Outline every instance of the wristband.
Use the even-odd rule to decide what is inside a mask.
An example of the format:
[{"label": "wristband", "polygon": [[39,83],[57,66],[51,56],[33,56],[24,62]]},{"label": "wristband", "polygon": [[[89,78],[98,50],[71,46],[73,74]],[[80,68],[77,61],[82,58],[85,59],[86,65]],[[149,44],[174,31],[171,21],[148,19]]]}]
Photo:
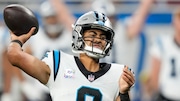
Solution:
[{"label": "wristband", "polygon": [[119,92],[119,94],[121,101],[130,101],[129,95],[128,92],[127,92],[123,94]]},{"label": "wristband", "polygon": [[10,42],[13,42],[18,43],[22,48],[23,45],[21,41],[17,40],[13,40]]}]

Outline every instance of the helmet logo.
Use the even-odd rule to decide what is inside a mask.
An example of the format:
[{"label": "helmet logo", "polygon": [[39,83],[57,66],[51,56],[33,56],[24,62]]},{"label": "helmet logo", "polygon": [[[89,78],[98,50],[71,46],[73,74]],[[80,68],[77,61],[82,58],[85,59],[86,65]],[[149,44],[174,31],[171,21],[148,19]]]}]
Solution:
[{"label": "helmet logo", "polygon": [[104,23],[105,23],[106,19],[105,14],[101,13],[96,13],[98,12],[94,11],[95,15],[96,21],[100,21]]}]

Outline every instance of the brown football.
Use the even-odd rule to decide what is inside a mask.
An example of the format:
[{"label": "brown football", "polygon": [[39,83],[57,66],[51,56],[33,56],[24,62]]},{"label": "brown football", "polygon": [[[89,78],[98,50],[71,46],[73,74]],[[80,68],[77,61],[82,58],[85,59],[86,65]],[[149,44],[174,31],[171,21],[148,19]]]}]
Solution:
[{"label": "brown football", "polygon": [[38,32],[39,26],[38,20],[37,19],[32,11],[28,8],[22,5],[18,4],[11,4],[7,6],[6,6],[3,13],[4,21],[7,26],[15,35],[20,36],[20,35],[28,33],[32,27],[36,27],[36,29],[34,33],[32,34],[34,35]]}]

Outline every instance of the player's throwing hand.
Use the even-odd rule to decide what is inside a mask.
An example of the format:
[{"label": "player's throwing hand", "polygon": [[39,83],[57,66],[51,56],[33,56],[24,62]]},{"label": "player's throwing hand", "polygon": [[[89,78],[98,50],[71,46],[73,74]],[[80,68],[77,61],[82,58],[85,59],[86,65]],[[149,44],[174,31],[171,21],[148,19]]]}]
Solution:
[{"label": "player's throwing hand", "polygon": [[14,40],[18,40],[23,44],[32,36],[36,28],[34,27],[32,27],[30,31],[26,34],[23,34],[19,36],[16,36],[12,31],[10,34],[12,42]]}]

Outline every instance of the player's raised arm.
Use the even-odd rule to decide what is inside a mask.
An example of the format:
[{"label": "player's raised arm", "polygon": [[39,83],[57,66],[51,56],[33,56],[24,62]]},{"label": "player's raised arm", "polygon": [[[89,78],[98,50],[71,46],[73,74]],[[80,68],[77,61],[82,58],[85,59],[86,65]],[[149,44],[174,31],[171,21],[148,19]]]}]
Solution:
[{"label": "player's raised arm", "polygon": [[144,24],[149,12],[150,12],[151,6],[154,4],[152,3],[156,0],[140,0],[141,2],[138,8],[131,17],[129,23],[128,21],[127,29],[128,37],[131,38],[132,38],[138,35],[140,32]]},{"label": "player's raised arm", "polygon": [[26,34],[24,34],[20,36],[16,36],[12,31],[11,34],[11,42],[8,47],[7,54],[9,60],[11,64],[17,67],[18,67],[31,76],[39,80],[41,83],[46,84],[49,78],[50,73],[50,69],[49,69],[48,65],[47,65],[43,62],[35,57],[25,52],[23,52],[21,45],[22,45],[31,37],[35,30],[35,27],[34,27]]}]

